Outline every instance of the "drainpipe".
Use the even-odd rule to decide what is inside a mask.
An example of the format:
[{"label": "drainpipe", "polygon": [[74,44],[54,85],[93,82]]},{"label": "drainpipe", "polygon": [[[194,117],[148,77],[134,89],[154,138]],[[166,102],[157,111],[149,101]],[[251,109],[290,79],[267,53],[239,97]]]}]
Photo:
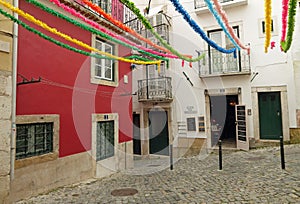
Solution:
[{"label": "drainpipe", "polygon": [[[14,22],[13,27],[13,49],[12,76],[12,117],[11,115],[12,121],[11,141],[11,155],[10,160],[11,164],[10,169],[10,178],[11,182],[14,178],[15,156],[15,152],[16,146],[15,148],[16,142],[16,103],[17,75],[17,68],[18,40],[18,24]],[[13,0],[13,5],[18,8],[19,4],[18,0]],[[18,15],[14,12],[13,14],[15,18],[18,18]]]}]

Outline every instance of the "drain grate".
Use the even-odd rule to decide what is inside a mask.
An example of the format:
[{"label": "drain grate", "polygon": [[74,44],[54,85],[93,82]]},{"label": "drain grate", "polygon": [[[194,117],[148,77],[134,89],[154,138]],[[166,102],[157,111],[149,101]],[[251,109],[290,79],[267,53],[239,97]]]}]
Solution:
[{"label": "drain grate", "polygon": [[123,188],[121,189],[116,189],[111,192],[111,195],[114,196],[131,196],[136,194],[137,193],[139,192],[135,189],[133,188]]},{"label": "drain grate", "polygon": [[158,167],[162,165],[157,164],[151,164],[147,166],[150,167]]},{"label": "drain grate", "polygon": [[258,156],[256,157],[248,157],[247,160],[254,161],[262,160],[266,158],[263,156]]}]

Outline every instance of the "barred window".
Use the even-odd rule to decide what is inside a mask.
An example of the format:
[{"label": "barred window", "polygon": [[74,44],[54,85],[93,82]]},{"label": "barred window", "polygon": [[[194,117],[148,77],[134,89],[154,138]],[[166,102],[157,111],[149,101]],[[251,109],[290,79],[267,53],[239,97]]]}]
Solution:
[{"label": "barred window", "polygon": [[100,121],[102,122],[97,122],[97,140],[96,157],[97,161],[101,160],[114,156],[114,121]]},{"label": "barred window", "polygon": [[53,123],[34,123],[32,124],[18,124],[17,126],[16,139],[16,160],[45,154],[52,152],[53,152]]}]

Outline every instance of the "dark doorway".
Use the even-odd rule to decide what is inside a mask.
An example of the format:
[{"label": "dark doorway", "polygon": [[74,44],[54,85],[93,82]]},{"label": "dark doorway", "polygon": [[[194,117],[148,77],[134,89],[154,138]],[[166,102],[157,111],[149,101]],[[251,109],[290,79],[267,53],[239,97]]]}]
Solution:
[{"label": "dark doorway", "polygon": [[259,107],[259,119],[260,135],[260,139],[263,139],[278,140],[281,135],[283,135],[282,124],[281,103],[280,96],[280,92],[265,92],[261,93],[258,93]]},{"label": "dark doorway", "polygon": [[133,114],[133,153],[136,154],[141,155],[141,147],[140,130],[140,114]]},{"label": "dark doorway", "polygon": [[236,147],[236,118],[235,107],[238,103],[238,95],[228,95],[224,96],[210,96],[211,123],[211,127],[212,145],[213,146],[217,144],[219,139],[221,139],[223,144],[226,145],[226,144],[231,147]]},{"label": "dark doorway", "polygon": [[165,111],[150,111],[148,112],[149,116],[149,150],[150,154],[170,155],[169,154],[169,146],[168,125],[168,119],[167,112]]}]

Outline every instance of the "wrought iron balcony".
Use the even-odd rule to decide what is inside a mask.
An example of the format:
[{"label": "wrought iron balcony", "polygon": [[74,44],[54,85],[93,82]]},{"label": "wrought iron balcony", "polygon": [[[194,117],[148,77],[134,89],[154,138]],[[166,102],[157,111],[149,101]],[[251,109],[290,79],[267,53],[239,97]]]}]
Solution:
[{"label": "wrought iron balcony", "polygon": [[124,24],[134,30],[139,33],[141,33],[142,29],[144,29],[144,27],[141,21],[137,18],[136,14],[133,13],[129,8],[125,7],[124,8]]},{"label": "wrought iron balcony", "polygon": [[172,94],[171,77],[165,77],[161,78],[149,79],[139,80],[138,83],[138,99],[140,102],[155,101],[164,102],[168,102],[172,101]]},{"label": "wrought iron balcony", "polygon": [[[169,43],[169,25],[164,23],[159,25],[153,26],[153,27],[155,31],[156,32],[165,40]],[[160,45],[161,45],[161,42],[148,30],[144,30],[146,29],[142,30],[141,35],[155,43],[155,44]],[[145,43],[142,44],[146,47],[151,47],[151,48],[155,50],[156,50],[156,48],[152,48],[152,46]]]},{"label": "wrought iron balcony", "polygon": [[91,0],[93,3],[97,5],[103,10],[107,13],[109,14],[116,19],[122,22],[124,22],[124,6],[117,0]]},{"label": "wrought iron balcony", "polygon": [[201,60],[199,62],[199,76],[202,77],[216,76],[227,75],[234,75],[249,74],[251,73],[250,60],[250,56],[246,53],[238,52],[236,57],[231,54],[224,54],[219,52],[215,50],[210,50],[212,51],[205,51],[205,57]]},{"label": "wrought iron balcony", "polygon": [[[242,5],[248,4],[248,0],[219,0],[219,2],[224,8],[228,7],[232,7]],[[206,4],[204,0],[194,0],[194,5],[196,10],[197,10],[196,12],[197,14],[208,11],[207,5]]]}]

